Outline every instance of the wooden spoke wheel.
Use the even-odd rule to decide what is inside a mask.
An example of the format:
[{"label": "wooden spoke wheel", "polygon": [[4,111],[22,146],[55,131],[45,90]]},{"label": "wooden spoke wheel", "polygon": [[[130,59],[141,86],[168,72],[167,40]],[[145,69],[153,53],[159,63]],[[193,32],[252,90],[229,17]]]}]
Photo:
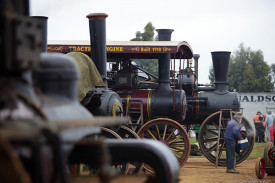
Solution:
[{"label": "wooden spoke wheel", "polygon": [[[86,138],[82,140],[88,139],[99,140],[103,138],[119,139],[123,140],[122,139],[117,133],[112,130],[107,128],[101,127],[101,132],[98,134],[85,137]],[[97,174],[97,170],[92,167],[91,165],[83,164],[73,164],[75,165],[71,165],[72,169],[72,172],[74,172],[79,175],[92,175]],[[124,163],[120,164],[113,164],[112,167],[119,171],[120,174],[125,175],[126,175],[129,170],[129,164],[127,163]]]},{"label": "wooden spoke wheel", "polygon": [[[159,118],[150,121],[144,124],[137,133],[141,138],[152,139],[159,141],[167,145],[177,158],[181,167],[184,165],[187,160],[189,156],[191,147],[190,142],[188,135],[186,131],[182,126],[182,125],[175,121],[167,118]],[[152,168],[147,165],[145,165],[146,170],[150,171],[148,172],[153,172]]]},{"label": "wooden spoke wheel", "polygon": [[[129,128],[125,126],[121,126],[119,129],[118,131],[117,129],[117,134],[124,139],[128,139],[132,138],[136,139],[140,139],[140,138],[134,131]],[[129,167],[127,172],[125,173],[128,175],[136,174],[140,173],[143,167],[143,163],[135,162],[129,162]]]},{"label": "wooden spoke wheel", "polygon": [[[101,133],[96,136],[98,137],[111,138],[120,139],[122,140],[121,136],[119,134],[112,130],[107,128],[101,127]],[[112,167],[118,170],[119,170],[119,174],[126,175],[128,173],[129,169],[129,164],[127,163],[124,163],[120,164],[116,164],[112,165]]]},{"label": "wooden spoke wheel", "polygon": [[136,134],[138,133],[136,133],[131,129],[125,126],[122,126],[116,131],[119,136],[124,139],[132,138],[136,139],[140,139],[140,137]]},{"label": "wooden spoke wheel", "polygon": [[[212,163],[216,163],[221,166],[226,166],[226,149],[224,137],[226,126],[228,122],[231,118],[230,111],[219,111],[212,114],[204,120],[201,126],[199,133],[199,144],[202,152],[207,159]],[[254,144],[254,134],[253,129],[248,120],[242,117],[242,121],[239,125],[241,130],[247,132],[248,148],[241,150],[236,151],[235,158],[236,156],[236,164],[240,163],[246,159],[252,151]],[[219,120],[221,122],[220,133],[219,130]],[[232,112],[232,117],[233,115],[237,112]]]},{"label": "wooden spoke wheel", "polygon": [[274,167],[274,169],[266,169],[266,173],[269,175],[275,175],[275,165],[274,160],[273,162],[271,158],[270,160],[269,153],[270,149],[274,146],[274,143],[272,142],[267,142],[266,146],[265,144],[264,153],[264,159],[266,167]]},{"label": "wooden spoke wheel", "polygon": [[102,127],[101,128],[101,132],[102,133],[98,134],[98,138],[99,137],[111,138],[122,139],[121,136],[114,131],[110,129]]},{"label": "wooden spoke wheel", "polygon": [[259,157],[256,162],[255,166],[255,170],[256,174],[259,179],[263,179],[266,173],[265,166],[265,162],[264,158]]}]

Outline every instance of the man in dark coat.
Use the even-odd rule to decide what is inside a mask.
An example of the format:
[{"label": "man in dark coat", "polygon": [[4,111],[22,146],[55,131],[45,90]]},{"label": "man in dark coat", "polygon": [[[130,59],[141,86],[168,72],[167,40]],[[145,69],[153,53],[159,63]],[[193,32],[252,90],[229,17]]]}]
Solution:
[{"label": "man in dark coat", "polygon": [[261,113],[259,110],[256,115],[253,117],[253,121],[255,126],[256,133],[255,142],[261,142],[265,139],[262,139],[262,134],[264,134],[263,130],[264,128],[263,126]]},{"label": "man in dark coat", "polygon": [[238,112],[234,115],[234,116],[232,120],[229,121],[226,127],[225,135],[224,135],[226,146],[226,164],[227,168],[226,172],[229,173],[238,173],[240,172],[234,169],[235,165],[235,149],[236,141],[239,140],[243,139],[242,135],[240,133],[239,124],[242,120],[242,113]]}]

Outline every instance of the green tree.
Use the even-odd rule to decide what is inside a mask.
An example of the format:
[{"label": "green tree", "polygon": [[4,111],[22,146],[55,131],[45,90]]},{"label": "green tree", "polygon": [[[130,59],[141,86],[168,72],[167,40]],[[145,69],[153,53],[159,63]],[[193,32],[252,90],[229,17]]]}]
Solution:
[{"label": "green tree", "polygon": [[209,76],[208,77],[210,81],[210,85],[211,83],[213,86],[215,78],[214,73],[213,66],[210,66],[209,71]]},{"label": "green tree", "polygon": [[[155,28],[151,22],[148,22],[144,28],[144,32],[142,33],[139,31],[136,32],[136,37],[130,40],[131,41],[153,41],[154,39],[154,34]],[[151,60],[145,59],[135,59],[136,64],[140,66],[142,68],[152,73],[152,74],[157,76],[158,74],[158,60],[156,59],[149,59]]]},{"label": "green tree", "polygon": [[131,39],[130,41],[142,41],[142,33],[139,31],[137,31],[136,34],[136,38]]},{"label": "green tree", "polygon": [[[237,51],[232,54],[230,59],[229,66],[228,75],[229,91],[233,91],[234,88],[239,92],[268,92],[273,91],[274,87],[274,83],[272,82],[272,78],[270,74],[271,69],[267,63],[264,60],[263,54],[261,50],[253,51],[250,47],[246,48],[242,42],[237,50]],[[212,84],[214,82],[214,78],[210,76],[213,72],[213,68],[209,70],[209,78]]]},{"label": "green tree", "polygon": [[131,41],[153,41],[154,39],[154,32],[155,28],[150,21],[149,24],[148,22],[144,28],[144,32],[142,33],[139,31],[136,32],[136,37],[130,40]]}]

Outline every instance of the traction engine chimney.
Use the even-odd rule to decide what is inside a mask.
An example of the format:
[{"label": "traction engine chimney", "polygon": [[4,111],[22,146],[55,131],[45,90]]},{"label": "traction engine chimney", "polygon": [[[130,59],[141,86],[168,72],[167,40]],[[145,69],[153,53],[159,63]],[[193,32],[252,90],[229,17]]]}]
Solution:
[{"label": "traction engine chimney", "polygon": [[[170,54],[168,53],[164,53],[166,54],[161,54],[159,57],[158,63],[159,65],[159,86],[160,90],[165,91],[170,91],[172,90],[170,84]],[[171,41],[171,35],[174,30],[172,29],[156,29],[157,33],[158,31],[159,41]]]},{"label": "traction engine chimney", "polygon": [[231,52],[221,51],[217,52],[211,52],[213,64],[214,73],[215,77],[215,91],[218,92],[225,93],[223,92],[228,92],[228,85],[227,78],[229,62]]},{"label": "traction engine chimney", "polygon": [[104,81],[106,86],[106,78],[107,74],[106,67],[107,60],[106,43],[106,19],[108,15],[104,13],[92,13],[86,16],[89,20],[90,37],[91,51],[91,57],[97,68],[101,76]]},{"label": "traction engine chimney", "polygon": [[32,16],[32,18],[39,20],[39,21],[41,24],[41,31],[42,29],[41,33],[42,45],[41,52],[47,52],[47,31],[48,17],[42,16]]}]

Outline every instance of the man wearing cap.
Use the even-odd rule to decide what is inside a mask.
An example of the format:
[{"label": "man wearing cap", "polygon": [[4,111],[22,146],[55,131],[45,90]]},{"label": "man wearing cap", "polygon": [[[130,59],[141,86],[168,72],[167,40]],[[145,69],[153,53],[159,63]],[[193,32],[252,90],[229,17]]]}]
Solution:
[{"label": "man wearing cap", "polygon": [[224,138],[225,138],[226,148],[226,164],[227,168],[226,173],[238,173],[240,172],[234,169],[235,165],[235,149],[236,141],[238,140],[242,140],[243,138],[240,132],[239,125],[239,124],[242,120],[242,113],[238,112],[233,116],[233,119],[229,121],[226,127]]}]

